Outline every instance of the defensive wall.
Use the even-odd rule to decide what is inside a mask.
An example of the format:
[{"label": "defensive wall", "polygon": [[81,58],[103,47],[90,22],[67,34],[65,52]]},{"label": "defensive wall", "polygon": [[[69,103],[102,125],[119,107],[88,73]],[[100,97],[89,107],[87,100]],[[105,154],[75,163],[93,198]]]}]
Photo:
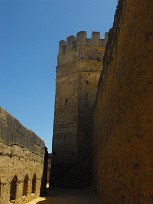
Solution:
[{"label": "defensive wall", "polygon": [[107,44],[103,62],[103,69],[99,82],[94,117],[94,166],[93,164],[95,186],[103,204],[153,204],[153,4],[152,0],[120,0],[117,9],[113,27],[109,32]]},{"label": "defensive wall", "polygon": [[0,107],[0,204],[6,204],[11,203],[18,204],[25,203],[40,195],[40,189],[46,185],[46,176],[44,173],[44,157],[47,156],[47,151],[46,151],[44,142],[33,132],[28,130],[19,123],[21,122],[18,121],[4,110]]},{"label": "defensive wall", "polygon": [[51,172],[51,186],[67,188],[76,188],[85,186],[91,183],[92,165],[92,130],[91,126],[92,122],[93,109],[95,102],[98,82],[102,68],[102,61],[107,40],[107,32],[104,39],[100,39],[100,32],[92,32],[92,38],[88,40],[86,31],[80,31],[76,36],[71,36],[67,38],[67,41],[60,41],[59,46],[59,50],[57,62],[56,77],[56,87],[55,110],[54,118],[53,145]]}]

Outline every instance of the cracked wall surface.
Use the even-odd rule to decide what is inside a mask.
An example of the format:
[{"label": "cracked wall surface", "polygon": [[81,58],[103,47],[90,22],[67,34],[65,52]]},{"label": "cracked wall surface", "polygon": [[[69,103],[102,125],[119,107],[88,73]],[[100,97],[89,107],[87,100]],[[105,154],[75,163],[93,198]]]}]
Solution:
[{"label": "cracked wall surface", "polygon": [[4,204],[13,203],[18,204],[25,203],[40,195],[40,190],[43,180],[42,175],[43,177],[43,173],[45,150],[45,146],[43,141],[31,131],[28,130],[24,127],[12,116],[2,109],[0,109],[0,204]]},{"label": "cracked wall surface", "polygon": [[120,0],[118,5],[113,27],[109,33],[103,64],[104,67],[100,78],[94,116],[94,178],[96,189],[104,204],[153,204],[153,141],[153,4],[152,0]]}]

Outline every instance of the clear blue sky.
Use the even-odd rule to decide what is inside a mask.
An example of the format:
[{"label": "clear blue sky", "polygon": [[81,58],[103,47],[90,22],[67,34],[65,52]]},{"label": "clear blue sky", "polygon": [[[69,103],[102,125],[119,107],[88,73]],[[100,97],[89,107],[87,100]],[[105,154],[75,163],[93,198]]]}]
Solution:
[{"label": "clear blue sky", "polygon": [[92,31],[101,31],[101,37],[103,37],[105,32],[112,26],[117,0],[0,0],[0,106],[19,120],[24,126],[33,131],[44,140],[49,151],[51,151],[51,147],[53,126],[54,108],[56,63],[58,48],[58,42],[63,39],[65,40],[68,36],[73,35],[80,31],[87,31],[89,39]]}]

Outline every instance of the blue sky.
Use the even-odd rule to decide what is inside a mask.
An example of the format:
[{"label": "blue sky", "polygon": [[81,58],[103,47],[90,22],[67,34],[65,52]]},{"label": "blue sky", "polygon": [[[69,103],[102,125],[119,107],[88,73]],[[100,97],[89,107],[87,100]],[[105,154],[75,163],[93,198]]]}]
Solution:
[{"label": "blue sky", "polygon": [[102,39],[105,32],[109,30],[112,27],[117,0],[36,0],[0,0],[0,106],[19,120],[24,126],[33,131],[44,140],[50,153],[51,147],[53,127],[55,88],[55,82],[56,64],[58,49],[58,44],[61,39],[65,40],[68,36],[73,35],[80,31],[88,31],[88,38],[90,38],[92,31],[100,31]]}]

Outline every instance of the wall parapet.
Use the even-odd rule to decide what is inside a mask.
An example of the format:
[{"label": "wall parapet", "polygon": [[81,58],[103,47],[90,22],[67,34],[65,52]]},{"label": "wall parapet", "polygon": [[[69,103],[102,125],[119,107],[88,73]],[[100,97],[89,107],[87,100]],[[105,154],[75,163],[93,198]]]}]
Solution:
[{"label": "wall parapet", "polygon": [[40,149],[44,149],[45,147],[44,141],[43,141],[33,132],[29,130],[28,130],[23,126],[22,126],[20,122],[4,110],[0,108],[0,141],[3,142],[8,145],[18,145],[31,151],[39,155],[41,154]]},{"label": "wall parapet", "polygon": [[100,32],[92,32],[92,36],[91,39],[88,39],[87,36],[87,32],[85,31],[81,31],[77,33],[76,37],[72,35],[68,37],[67,36],[67,41],[63,40],[62,39],[59,43],[59,54],[62,54],[68,51],[70,51],[74,49],[79,46],[93,46],[104,47],[106,46],[107,38],[108,40],[108,35],[107,31],[105,34],[105,38],[104,39],[100,39]]}]

